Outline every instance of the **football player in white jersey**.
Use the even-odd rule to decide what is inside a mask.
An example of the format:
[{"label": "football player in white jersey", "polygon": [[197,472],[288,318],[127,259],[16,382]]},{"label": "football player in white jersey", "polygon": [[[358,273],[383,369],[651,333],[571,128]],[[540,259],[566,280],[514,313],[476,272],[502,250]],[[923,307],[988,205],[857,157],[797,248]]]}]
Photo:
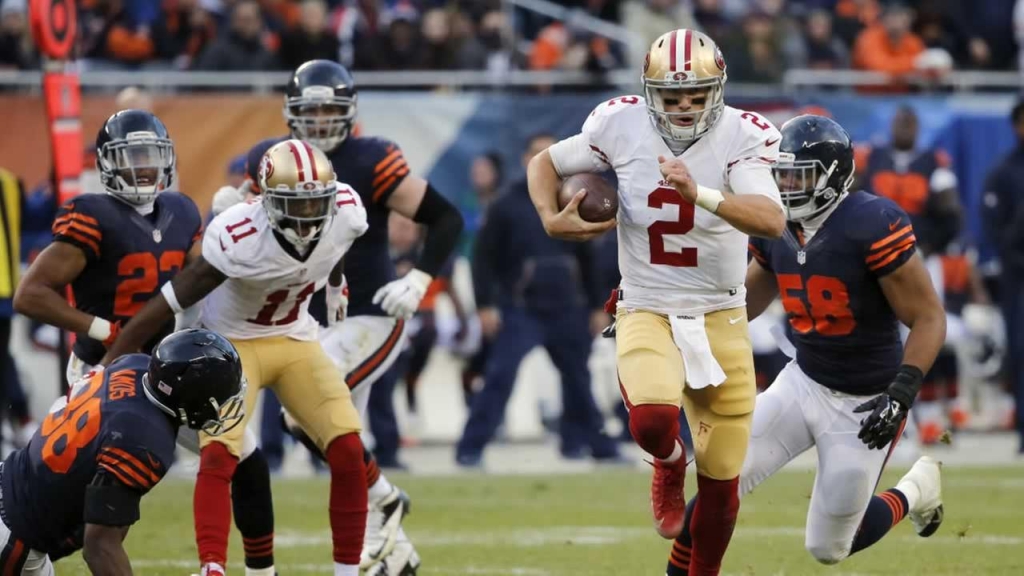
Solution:
[{"label": "football player in white jersey", "polygon": [[[581,133],[557,143],[533,159],[528,170],[530,193],[550,236],[585,241],[618,224],[620,284],[617,294],[617,364],[624,400],[630,411],[630,430],[637,444],[655,457],[651,496],[655,527],[662,538],[674,539],[682,529],[685,504],[683,489],[687,455],[679,437],[678,410],[684,409],[693,434],[699,493],[691,525],[694,547],[689,574],[717,574],[738,513],[738,477],[746,452],[756,391],[751,347],[747,327],[744,284],[748,235],[778,238],[786,223],[771,167],[778,155],[780,132],[762,116],[726,106],[722,100],[727,65],[714,40],[697,31],[682,29],[665,33],[652,44],[645,61],[642,79],[646,96],[624,96],[599,104],[584,124]],[[581,220],[577,208],[586,191],[582,191],[560,212],[556,201],[561,179],[577,173],[614,170],[618,180],[618,219],[598,225]]]},{"label": "football player in white jersey", "polygon": [[[356,191],[338,181],[326,154],[303,140],[287,140],[271,147],[262,158],[259,173],[260,198],[226,209],[211,222],[204,237],[202,256],[183,270],[128,323],[104,360],[132,351],[175,312],[204,299],[200,323],[230,339],[239,352],[247,379],[246,418],[253,412],[260,388],[270,386],[283,404],[322,449],[331,470],[329,513],[334,545],[334,576],[357,576],[367,511],[367,489],[358,415],[343,379],[317,340],[318,324],[308,312],[310,295],[327,284],[329,316],[336,319],[342,305],[343,257],[354,241],[368,229],[366,211]],[[238,462],[244,425],[218,437],[200,434],[200,465],[194,500],[197,543],[203,576],[222,576],[226,565],[227,541],[230,522],[230,478]]]}]

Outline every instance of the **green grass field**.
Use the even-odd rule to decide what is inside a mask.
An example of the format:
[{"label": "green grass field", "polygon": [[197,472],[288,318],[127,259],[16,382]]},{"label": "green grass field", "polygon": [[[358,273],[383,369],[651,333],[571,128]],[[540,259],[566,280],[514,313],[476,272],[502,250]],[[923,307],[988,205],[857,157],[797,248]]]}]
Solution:
[{"label": "green grass field", "polygon": [[[591,474],[548,476],[488,476],[420,477],[395,475],[391,478],[413,496],[413,510],[405,524],[423,559],[422,575],[662,575],[670,543],[659,538],[650,525],[647,500],[649,475],[641,472],[608,471]],[[944,468],[945,524],[931,539],[919,539],[907,521],[900,525],[879,544],[833,568],[819,565],[803,550],[803,528],[813,477],[811,471],[782,472],[744,500],[736,532],[724,565],[724,573],[746,575],[860,574],[995,575],[1024,575],[1024,468]],[[143,519],[132,530],[126,543],[137,574],[185,576],[195,569],[191,506],[192,483],[169,479],[144,500]],[[310,573],[330,574],[330,538],[326,508],[327,479],[281,480],[274,482],[277,528],[277,567],[281,576]],[[58,574],[87,573],[78,555],[57,565]],[[241,575],[241,540],[233,533],[230,568]],[[882,481],[890,487],[905,470],[891,470]]]}]

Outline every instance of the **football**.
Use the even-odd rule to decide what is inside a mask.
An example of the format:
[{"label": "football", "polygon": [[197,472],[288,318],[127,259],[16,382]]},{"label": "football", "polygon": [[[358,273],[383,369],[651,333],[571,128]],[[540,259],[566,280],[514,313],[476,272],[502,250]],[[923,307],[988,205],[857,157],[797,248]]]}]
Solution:
[{"label": "football", "polygon": [[581,173],[569,177],[563,183],[558,196],[559,210],[563,209],[571,200],[576,193],[582,189],[587,189],[587,194],[578,207],[581,218],[586,221],[594,223],[605,222],[612,219],[616,216],[618,208],[617,190],[608,181],[597,174],[589,173]]}]

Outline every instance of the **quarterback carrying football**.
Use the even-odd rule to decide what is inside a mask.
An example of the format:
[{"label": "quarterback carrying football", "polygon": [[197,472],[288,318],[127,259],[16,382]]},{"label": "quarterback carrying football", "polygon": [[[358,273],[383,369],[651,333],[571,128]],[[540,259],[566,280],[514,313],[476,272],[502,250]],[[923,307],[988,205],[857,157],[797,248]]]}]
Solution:
[{"label": "quarterback carrying football", "polygon": [[[623,96],[598,105],[584,124],[581,133],[557,143],[534,158],[528,169],[530,194],[550,236],[584,241],[618,225],[620,287],[617,291],[617,364],[623,398],[630,411],[630,431],[637,444],[655,458],[650,500],[656,529],[662,537],[672,540],[682,531],[685,508],[683,484],[687,459],[679,433],[679,411],[682,406],[692,429],[698,478],[697,502],[691,523],[694,545],[690,574],[717,574],[733,531],[739,506],[738,478],[747,449],[756,392],[751,345],[748,334],[743,283],[748,235],[778,238],[786,225],[777,186],[771,172],[782,136],[763,116],[724,105],[726,63],[716,43],[703,33],[682,28],[662,35],[650,46],[642,74],[645,96]],[[588,223],[581,219],[576,208],[586,193],[582,190],[562,211],[557,210],[556,197],[561,179],[580,172],[614,170],[618,179],[619,217],[605,223]]]},{"label": "quarterback carrying football", "polygon": [[[202,300],[201,324],[226,336],[238,350],[249,385],[245,394],[246,422],[262,387],[269,385],[325,455],[331,471],[329,514],[334,546],[334,576],[355,576],[358,572],[367,508],[367,492],[362,446],[358,435],[361,425],[347,386],[317,340],[319,327],[308,311],[310,298],[315,291],[327,285],[328,302],[336,314],[340,302],[344,255],[355,240],[367,230],[366,211],[358,194],[347,185],[338,182],[326,154],[303,140],[288,140],[272,146],[262,158],[259,174],[260,197],[222,212],[210,224],[203,241],[202,255],[175,277],[125,327],[104,360],[129,352],[177,312]],[[200,434],[200,465],[195,494],[196,536],[203,576],[224,575],[230,519],[230,481],[242,449],[243,425],[216,437]]]},{"label": "quarterback carrying football", "polygon": [[[795,357],[756,402],[751,443],[741,472],[740,492],[745,495],[795,457],[814,446],[817,453],[817,471],[807,519],[805,547],[822,564],[834,564],[876,542],[907,515],[920,536],[930,536],[944,519],[938,462],[923,456],[895,487],[873,496],[884,466],[898,440],[921,384],[944,342],[945,312],[922,259],[916,252],[916,240],[908,215],[889,199],[847,190],[854,178],[854,151],[846,130],[829,118],[804,114],[783,125],[780,159],[774,170],[790,225],[780,240],[752,239],[746,281],[749,318],[757,317],[780,295],[795,339]],[[670,553],[667,576],[688,575],[687,559],[692,555],[690,533],[685,527]],[[900,340],[899,321],[910,327],[905,350]]]}]

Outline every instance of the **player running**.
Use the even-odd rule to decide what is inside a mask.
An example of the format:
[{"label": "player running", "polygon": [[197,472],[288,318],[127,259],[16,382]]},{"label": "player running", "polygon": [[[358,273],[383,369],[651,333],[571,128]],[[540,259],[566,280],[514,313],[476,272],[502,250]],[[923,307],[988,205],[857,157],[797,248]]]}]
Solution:
[{"label": "player running", "polygon": [[[96,141],[97,168],[106,194],[83,194],[63,205],[52,225],[54,241],[35,260],[20,283],[14,301],[16,311],[32,319],[62,328],[77,335],[67,370],[68,383],[75,382],[96,366],[125,323],[193,258],[203,233],[201,216],[193,201],[181,193],[165,191],[171,186],[176,164],[174,145],[163,122],[146,110],[122,110],[109,117],[99,131]],[[268,465],[252,434],[246,431],[242,462],[233,479],[232,501],[236,511],[236,522],[246,544],[246,576],[273,576],[273,518]],[[176,326],[170,317],[138,349],[147,352]],[[194,433],[182,432],[184,447],[197,451]],[[184,312],[177,323],[186,327],[193,322]],[[69,303],[63,293],[70,284],[74,304]]]},{"label": "player running", "polygon": [[240,359],[228,340],[207,330],[186,330],[169,335],[156,346],[152,357],[141,354],[123,356],[103,371],[96,371],[74,384],[68,397],[57,400],[26,448],[10,454],[0,466],[0,566],[4,574],[28,576],[53,576],[52,562],[80,549],[92,575],[132,574],[132,568],[122,543],[129,529],[140,517],[140,499],[162,479],[173,462],[176,435],[180,425],[214,435],[231,431],[243,420],[242,403],[245,388]]},{"label": "player running", "polygon": [[[806,115],[789,120],[783,127],[779,164],[774,170],[790,224],[781,240],[752,239],[746,280],[748,317],[755,318],[780,294],[795,338],[796,357],[757,400],[751,441],[741,475],[740,492],[745,495],[795,457],[814,446],[817,453],[817,472],[808,512],[805,547],[822,564],[833,564],[873,544],[908,514],[919,536],[931,536],[944,519],[938,461],[923,456],[895,487],[873,496],[883,469],[898,440],[921,384],[944,342],[945,314],[921,257],[915,254],[916,242],[909,216],[889,199],[847,190],[854,178],[854,151],[848,134],[840,125],[825,117]],[[667,576],[687,575],[693,540],[685,527],[669,558]],[[911,327],[905,350],[899,336],[899,322]]]},{"label": "player running", "polygon": [[[326,152],[341,180],[354,186],[367,210],[369,230],[354,243],[344,263],[349,294],[343,302],[347,309],[346,321],[329,325],[322,292],[315,294],[310,311],[324,328],[319,340],[345,379],[361,417],[364,421],[371,387],[397,360],[406,339],[406,321],[417,311],[431,281],[440,273],[457,243],[463,224],[460,212],[425,179],[412,174],[398,145],[382,138],[352,135],[357,109],[357,89],[348,69],[329,60],[312,60],[296,68],[287,86],[283,112],[293,138],[307,140]],[[420,559],[400,524],[409,507],[408,496],[388,481],[367,449],[365,457],[369,495],[369,509],[362,566],[372,574],[411,576],[419,567]],[[388,219],[392,210],[427,227],[423,249],[413,269],[397,280],[388,242]],[[290,432],[309,446],[308,438],[291,418],[285,418]]]},{"label": "player running", "polygon": [[584,124],[581,133],[556,144],[533,159],[528,170],[530,193],[550,236],[584,241],[612,228],[616,220],[596,225],[582,221],[576,208],[586,193],[581,191],[560,213],[555,200],[561,179],[577,173],[614,169],[619,183],[618,240],[622,280],[617,303],[617,363],[622,393],[630,412],[630,430],[637,444],[655,457],[651,496],[655,527],[662,538],[676,538],[682,529],[685,506],[683,484],[687,459],[679,435],[678,412],[683,406],[694,438],[699,489],[692,524],[695,544],[691,574],[717,574],[733,530],[738,509],[738,477],[746,451],[756,391],[751,346],[748,334],[743,283],[748,235],[778,238],[786,222],[770,167],[778,156],[779,131],[760,115],[726,106],[723,100],[727,64],[714,40],[697,31],[682,29],[665,33],[650,46],[642,76],[646,97],[623,96],[598,105]]},{"label": "player running", "polygon": [[[367,504],[359,420],[347,387],[316,339],[319,327],[308,311],[310,295],[327,284],[329,308],[337,315],[344,258],[353,241],[367,230],[366,213],[358,194],[345,184],[339,183],[325,154],[305,141],[289,140],[271,147],[264,155],[259,170],[260,199],[233,206],[213,219],[204,237],[202,255],[180,273],[127,324],[108,354],[108,359],[132,350],[174,314],[204,299],[201,314],[201,324],[225,335],[237,347],[249,384],[245,400],[248,417],[262,387],[269,385],[325,454],[331,471],[329,514],[334,542],[335,576],[357,575]],[[230,480],[242,448],[242,427],[215,437],[200,433],[200,466],[194,500],[197,544],[204,576],[224,574],[231,512],[229,505]]]}]

